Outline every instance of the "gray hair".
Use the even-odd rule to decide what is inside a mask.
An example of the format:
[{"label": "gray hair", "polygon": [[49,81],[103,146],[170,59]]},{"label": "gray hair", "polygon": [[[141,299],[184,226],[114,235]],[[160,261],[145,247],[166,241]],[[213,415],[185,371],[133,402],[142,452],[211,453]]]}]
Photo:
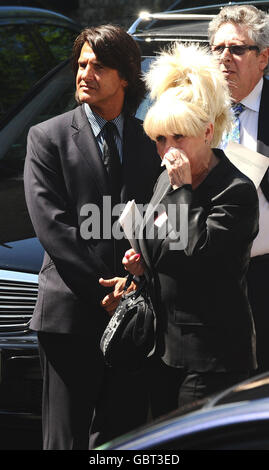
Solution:
[{"label": "gray hair", "polygon": [[[268,47],[269,47],[269,19],[267,14],[263,11],[258,9],[252,5],[234,5],[222,8],[219,14],[209,23],[208,31],[209,41],[211,45],[214,41],[215,35],[218,30],[223,24],[228,23],[238,24],[247,27],[249,37],[258,47],[260,51]],[[267,74],[269,70],[269,65],[264,69],[264,74]]]}]

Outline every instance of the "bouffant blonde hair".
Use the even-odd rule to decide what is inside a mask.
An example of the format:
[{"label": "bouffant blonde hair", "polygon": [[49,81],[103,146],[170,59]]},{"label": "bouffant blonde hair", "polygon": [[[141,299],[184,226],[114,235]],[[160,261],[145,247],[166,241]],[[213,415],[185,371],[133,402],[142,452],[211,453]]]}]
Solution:
[{"label": "bouffant blonde hair", "polygon": [[217,147],[225,131],[229,131],[232,119],[230,110],[231,102],[227,83],[220,69],[217,61],[206,48],[195,45],[186,45],[175,43],[168,50],[161,52],[145,77],[152,98],[155,102],[146,115],[144,126],[145,131],[153,141],[160,135],[173,135],[180,134],[184,136],[201,136],[210,122],[214,124],[214,133],[211,147]]}]

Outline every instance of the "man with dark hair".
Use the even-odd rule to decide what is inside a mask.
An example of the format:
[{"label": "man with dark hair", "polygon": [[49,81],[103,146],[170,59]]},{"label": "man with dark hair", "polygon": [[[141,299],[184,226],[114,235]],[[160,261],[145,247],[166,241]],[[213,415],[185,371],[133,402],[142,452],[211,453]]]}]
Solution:
[{"label": "man with dark hair", "polygon": [[[99,347],[100,339],[116,300],[121,295],[124,283],[122,278],[114,278],[114,292],[99,283],[99,278],[109,278],[123,274],[121,262],[127,243],[116,229],[114,221],[118,205],[132,199],[144,204],[149,201],[160,167],[154,144],[144,134],[141,123],[134,114],[145,93],[141,72],[140,52],[133,38],[122,29],[111,24],[83,30],[74,43],[73,62],[76,78],[76,98],[79,104],[77,108],[33,127],[29,130],[25,172],[25,192],[30,215],[37,235],[45,249],[44,261],[39,276],[39,294],[30,328],[38,332],[43,378],[43,449],[88,449],[89,433],[94,413],[102,397],[102,419],[97,420],[101,436],[99,442],[110,439],[143,423],[146,419],[147,405],[140,374],[120,374],[106,368]],[[109,298],[105,310],[100,303],[105,296]]]},{"label": "man with dark hair", "polygon": [[[136,43],[124,30],[119,27],[107,25],[100,27],[85,29],[77,38],[74,43],[73,52],[73,71],[76,76],[79,66],[78,62],[82,47],[86,43],[90,44],[96,56],[102,64],[112,69],[116,69],[122,79],[124,77],[128,84],[125,91],[124,111],[131,115],[135,113],[145,94],[145,86],[144,82],[141,78],[140,52]],[[114,47],[114,52],[112,55],[107,43],[107,39],[113,41]],[[78,91],[76,97],[79,101]]]},{"label": "man with dark hair", "polygon": [[[269,31],[269,21],[266,13],[252,5],[234,5],[224,7],[209,25],[209,36],[212,52],[218,58],[220,67],[227,80],[232,98],[234,102],[233,108],[239,127],[235,126],[233,130],[233,137],[237,135],[236,141],[251,149],[269,157],[268,107],[269,103],[269,80],[265,77],[268,73]],[[258,372],[269,370],[269,323],[268,300],[269,254],[269,170],[267,170],[258,189],[260,215],[259,220],[259,232],[253,243],[250,264],[248,272],[248,292],[256,329]]]}]

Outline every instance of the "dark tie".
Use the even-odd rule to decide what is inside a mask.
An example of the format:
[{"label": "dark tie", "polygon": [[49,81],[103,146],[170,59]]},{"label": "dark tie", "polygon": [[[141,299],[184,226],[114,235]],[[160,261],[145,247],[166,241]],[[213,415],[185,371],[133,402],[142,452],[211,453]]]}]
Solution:
[{"label": "dark tie", "polygon": [[[112,199],[111,203],[113,207],[121,202],[122,174],[122,167],[118,150],[116,145],[115,136],[118,131],[114,123],[108,121],[103,128],[104,143],[103,148],[103,152],[104,164],[107,170],[110,192]],[[123,270],[122,259],[126,250],[127,250],[129,245],[126,248],[125,239],[119,240],[114,238],[110,254],[111,258],[110,262],[113,271],[113,275],[125,275]],[[116,216],[111,218],[112,224],[117,223],[118,217]]]},{"label": "dark tie", "polygon": [[230,141],[238,143],[240,143],[240,122],[239,118],[240,114],[244,111],[245,107],[242,103],[236,103],[232,108],[234,119],[230,133],[225,136],[222,142],[221,146],[224,150]]},{"label": "dark tie", "polygon": [[118,150],[116,145],[115,138],[115,134],[117,133],[117,129],[114,123],[108,121],[105,125],[103,129],[104,141],[103,151],[104,163],[107,170],[109,182],[110,191],[112,198],[112,207],[116,204],[120,203],[120,197],[122,185],[122,167]]}]

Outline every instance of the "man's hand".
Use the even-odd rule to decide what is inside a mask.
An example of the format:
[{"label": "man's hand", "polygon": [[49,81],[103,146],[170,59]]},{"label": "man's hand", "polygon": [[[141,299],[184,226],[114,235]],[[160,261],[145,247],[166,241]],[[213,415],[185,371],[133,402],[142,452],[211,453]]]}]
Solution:
[{"label": "man's hand", "polygon": [[[124,290],[125,285],[127,278],[119,277],[114,277],[114,278],[106,280],[102,278],[98,279],[100,284],[105,287],[114,287],[114,291],[105,296],[101,303],[101,304],[105,309],[109,315],[113,315],[118,305]],[[133,281],[126,292],[132,291],[136,289],[136,285]]]}]

